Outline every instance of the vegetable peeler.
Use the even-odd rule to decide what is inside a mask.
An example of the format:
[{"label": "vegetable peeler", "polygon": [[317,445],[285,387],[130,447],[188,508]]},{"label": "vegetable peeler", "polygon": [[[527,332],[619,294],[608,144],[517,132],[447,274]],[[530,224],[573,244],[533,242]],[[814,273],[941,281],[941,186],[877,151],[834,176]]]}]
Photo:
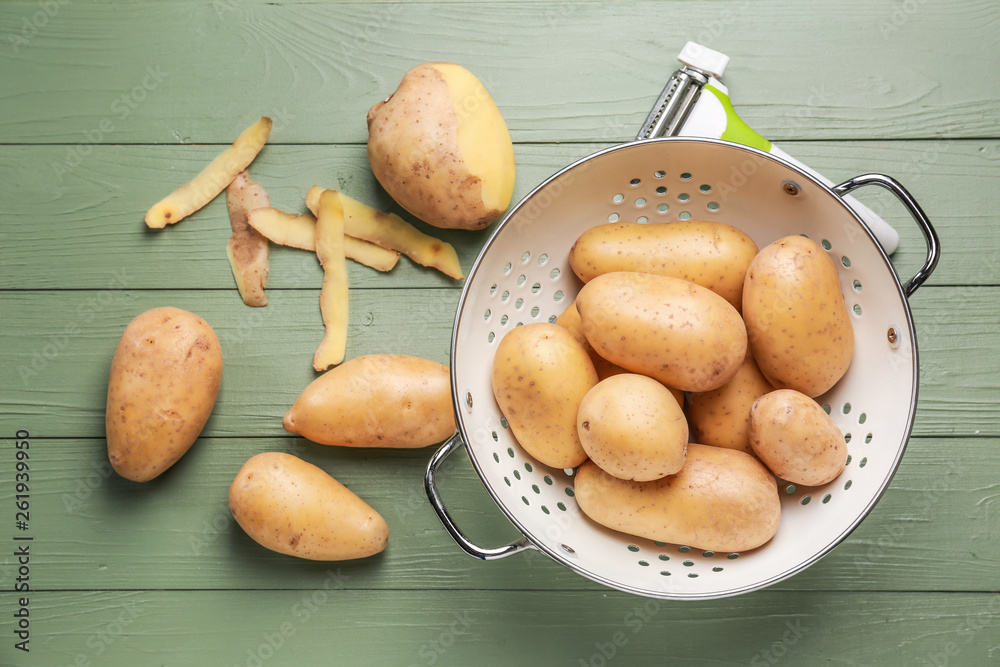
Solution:
[{"label": "vegetable peeler", "polygon": [[[687,42],[677,58],[684,65],[672,75],[635,139],[641,140],[667,136],[703,137],[726,140],[756,148],[786,161],[815,177],[830,187],[834,186],[833,182],[792,157],[749,127],[736,113],[731,103],[727,87],[720,81],[730,61],[729,56],[694,42]],[[887,254],[891,254],[898,248],[899,233],[876,213],[853,197],[848,195],[843,198],[869,228]]]}]

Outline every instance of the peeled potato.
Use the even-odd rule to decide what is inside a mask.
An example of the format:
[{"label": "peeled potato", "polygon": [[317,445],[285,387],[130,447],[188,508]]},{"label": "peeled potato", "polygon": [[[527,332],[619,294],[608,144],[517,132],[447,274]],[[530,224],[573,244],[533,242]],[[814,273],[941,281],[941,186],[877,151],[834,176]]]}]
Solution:
[{"label": "peeled potato", "polygon": [[311,560],[345,560],[371,556],[384,550],[388,539],[388,527],[382,516],[356,495],[318,467],[289,454],[277,452],[256,454],[246,462],[237,474],[229,489],[229,506],[236,521],[251,538],[272,551]]},{"label": "peeled potato", "polygon": [[513,147],[506,124],[489,93],[472,73],[457,64],[436,62],[419,65],[408,72],[390,97],[372,107],[368,113],[368,156],[374,175],[393,199],[417,218],[437,227],[473,230],[483,228],[500,217],[509,205],[513,191],[515,170]]}]

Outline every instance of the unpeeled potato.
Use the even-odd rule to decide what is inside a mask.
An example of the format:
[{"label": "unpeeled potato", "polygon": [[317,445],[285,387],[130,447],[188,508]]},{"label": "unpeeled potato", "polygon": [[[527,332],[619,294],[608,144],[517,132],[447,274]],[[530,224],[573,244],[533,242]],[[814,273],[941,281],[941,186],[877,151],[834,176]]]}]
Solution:
[{"label": "unpeeled potato", "polygon": [[387,354],[373,354],[354,358],[316,378],[302,393],[284,417],[282,423],[286,431],[298,434],[320,444],[352,447],[417,448],[439,443],[454,433],[456,428],[448,367],[434,361],[405,355]]},{"label": "unpeeled potato", "polygon": [[625,369],[610,362],[599,355],[590,344],[583,332],[580,314],[574,300],[557,318],[555,323],[568,331],[583,345],[591,359],[601,381],[613,375],[630,372]]},{"label": "unpeeled potato", "polygon": [[106,430],[108,455],[115,472],[128,479],[141,482],[155,478],[177,462],[195,442],[212,412],[220,388],[223,365],[222,351],[216,334],[207,322],[195,314],[174,307],[161,307],[146,311],[132,320],[123,333],[111,363],[106,409]]},{"label": "unpeeled potato", "polygon": [[756,399],[775,389],[758,368],[752,353],[749,349],[742,365],[731,380],[721,387],[707,392],[689,394],[687,414],[697,442],[704,444],[740,450],[754,455],[749,439],[748,430],[750,408]]},{"label": "unpeeled potato", "polygon": [[619,479],[603,471],[590,460],[576,471],[573,491],[581,510],[594,521],[609,528],[651,540],[722,552],[739,552],[759,547],[771,539],[777,531],[780,520],[780,500],[775,479],[758,459],[739,451],[690,443],[687,452],[687,460],[680,472],[655,481],[641,482]]},{"label": "unpeeled potato", "polygon": [[492,366],[492,386],[495,399],[519,444],[542,464],[556,468],[573,468],[587,459],[577,431],[577,415],[584,396],[598,381],[597,374],[584,347],[567,331],[558,325],[539,322],[516,327],[507,333],[498,344]]},{"label": "unpeeled potato", "polygon": [[644,224],[623,221],[598,225],[587,230],[575,242],[569,254],[570,265],[581,280],[587,282],[598,275],[615,271],[634,271],[680,278],[710,289],[727,300],[739,311],[742,307],[742,296],[746,271],[758,251],[758,246],[749,236],[737,228],[720,222],[692,220],[666,223]]},{"label": "unpeeled potato", "polygon": [[624,372],[602,380],[587,393],[580,405],[577,418],[578,433],[583,447],[590,459],[605,471],[619,478],[638,481],[650,481],[678,472],[684,465],[689,433],[688,424],[680,406],[667,388],[652,378]]},{"label": "unpeeled potato", "polygon": [[820,244],[801,236],[786,236],[763,248],[752,261],[746,275],[743,297],[743,315],[749,340],[760,370],[775,387],[795,389],[811,397],[817,397],[832,388],[850,367],[854,348],[854,330],[840,284],[838,271],[833,261]]},{"label": "unpeeled potato", "polygon": [[414,216],[437,227],[473,230],[483,228],[500,217],[509,205],[513,192],[515,171],[513,147],[506,124],[492,98],[480,81],[466,69],[453,63],[435,62],[418,65],[406,73],[395,92],[387,99],[374,105],[368,113],[368,157],[374,175],[392,198]]},{"label": "unpeeled potato", "polygon": [[382,516],[356,495],[318,467],[289,454],[277,452],[256,454],[244,464],[231,484],[229,492],[229,506],[236,521],[251,538],[272,551],[311,560],[345,560],[371,556],[384,550],[388,539],[388,527]]},{"label": "unpeeled potato", "polygon": [[[581,318],[575,300],[557,317],[555,324],[565,328],[576,340],[582,344],[590,357],[598,376],[600,382],[612,376],[631,372],[611,362],[599,355],[587,339],[583,331]],[[685,403],[685,393],[677,388],[664,385],[669,391],[678,404],[683,407]]]},{"label": "unpeeled potato", "polygon": [[721,296],[694,283],[671,277],[635,272],[612,272],[597,276],[584,285],[578,294],[576,302],[585,336],[600,356],[635,373],[648,375],[668,386],[684,391],[707,391],[723,385],[735,375],[745,357],[747,346],[746,330],[737,310]]},{"label": "unpeeled potato", "polygon": [[832,419],[816,401],[802,393],[791,389],[780,389],[768,393],[756,400],[751,408],[748,433],[753,450],[764,464],[778,476],[792,483],[810,486],[822,485],[833,481],[845,469],[848,450],[843,434]]}]

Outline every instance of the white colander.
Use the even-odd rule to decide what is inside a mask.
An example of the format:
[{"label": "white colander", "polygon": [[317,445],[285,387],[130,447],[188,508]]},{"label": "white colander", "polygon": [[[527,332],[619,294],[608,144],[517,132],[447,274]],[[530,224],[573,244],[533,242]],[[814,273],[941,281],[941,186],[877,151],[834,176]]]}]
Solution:
[{"label": "white colander", "polygon": [[[895,180],[880,174],[863,175],[831,188],[789,163],[761,151],[721,140],[661,138],[635,142],[604,150],[567,167],[539,186],[509,212],[486,244],[469,275],[458,308],[451,348],[451,373],[459,433],[434,454],[424,477],[429,499],[450,534],[467,553],[487,561],[533,547],[585,577],[622,591],[658,598],[691,599],[723,597],[762,588],[797,573],[829,552],[863,520],[884,492],[900,462],[912,428],[918,388],[917,343],[907,299],[932,272],[939,256],[938,239],[929,221],[909,194]],[[846,436],[850,457],[844,473],[828,486],[803,488],[778,480],[783,510],[779,531],[767,545],[743,554],[705,552],[682,545],[657,543],[604,528],[581,513],[573,497],[573,472],[545,467],[524,451],[512,435],[491,393],[491,365],[498,342],[514,327],[532,322],[551,322],[574,300],[581,285],[568,264],[569,249],[583,230],[616,219],[662,225],[689,218],[721,221],[740,228],[762,246],[789,234],[803,234],[822,244],[836,264],[856,335],[855,355],[846,376],[829,392],[818,398]],[[436,475],[444,459],[463,445],[487,491],[524,538],[498,548],[480,548],[466,538],[452,520],[437,490]],[[911,280],[901,283],[884,251],[842,196],[863,185],[883,186],[899,198],[921,229],[929,246],[926,262]]]}]

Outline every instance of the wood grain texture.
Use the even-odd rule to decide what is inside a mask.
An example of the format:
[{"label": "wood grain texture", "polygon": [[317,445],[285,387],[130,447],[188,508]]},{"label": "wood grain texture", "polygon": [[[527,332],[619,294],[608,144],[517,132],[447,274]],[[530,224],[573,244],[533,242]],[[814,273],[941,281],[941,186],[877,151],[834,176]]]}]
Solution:
[{"label": "wood grain texture", "polygon": [[[115,345],[128,322],[137,314],[157,305],[170,305],[194,312],[213,325],[221,341],[226,366],[217,406],[203,433],[210,436],[282,435],[281,416],[315,374],[309,361],[323,333],[318,310],[318,289],[271,291],[271,304],[265,309],[248,309],[233,290],[181,290],[17,291],[5,294],[4,307],[13,326],[0,331],[0,380],[10,390],[1,397],[0,429],[28,428],[41,437],[103,437],[107,372]],[[1000,348],[1000,336],[993,307],[1000,293],[997,288],[923,287],[912,299],[921,367],[921,387],[914,434],[932,436],[1000,436],[1000,391],[995,380],[1000,372],[1000,361],[991,351]],[[358,290],[351,294],[348,357],[377,352],[412,354],[448,363],[450,339],[460,292],[455,288],[419,290]],[[544,320],[551,314],[546,311],[534,319]],[[552,315],[561,310],[553,304]]]},{"label": "wood grain texture", "polygon": [[63,592],[37,595],[37,629],[49,641],[33,650],[31,664],[40,667],[71,664],[132,665],[271,665],[479,665],[487,667],[515,664],[546,665],[667,664],[731,665],[822,664],[832,658],[841,665],[900,664],[992,664],[996,655],[997,594],[796,593],[776,592],[697,604],[666,604],[614,593],[599,598],[582,591],[511,592],[457,591],[344,591],[335,573],[311,591],[243,592],[232,591],[182,592]]},{"label": "wood grain texture", "polygon": [[[779,0],[557,1],[169,0],[15,0],[0,3],[0,430],[0,508],[14,504],[12,438],[19,428],[31,432],[31,654],[13,649],[18,563],[10,545],[18,531],[7,513],[0,562],[1,665],[14,665],[570,665],[986,665],[999,661],[1000,589],[998,489],[1000,298],[1000,192],[1000,5],[990,0],[956,3],[840,0],[803,7]],[[632,139],[690,38],[733,56],[725,79],[738,112],[754,128],[836,182],[869,171],[897,177],[921,203],[942,237],[943,257],[931,280],[911,298],[922,372],[914,436],[887,492],[865,521],[820,563],[766,591],[709,603],[659,603],[607,589],[532,551],[492,563],[469,558],[450,539],[428,504],[420,480],[432,448],[408,451],[345,450],[312,444],[282,431],[280,417],[315,375],[309,362],[322,334],[318,300],[322,270],[308,252],[272,247],[269,307],[249,310],[239,299],[224,251],[230,228],[222,200],[163,233],[143,229],[144,210],[197,172],[258,115],[273,115],[275,132],[250,170],[280,208],[297,212],[310,185],[337,186],[363,202],[401,213],[372,178],[365,155],[366,109],[392,92],[409,66],[432,60],[458,61],[480,76],[504,113],[516,144],[517,200],[553,172],[595,150]],[[218,404],[202,438],[172,470],[143,486],[111,473],[103,436],[107,373],[115,345],[132,316],[163,303],[188,308],[213,323],[224,347],[226,369]],[[243,534],[229,515],[225,492],[238,467],[254,453],[288,451],[320,465],[383,513],[391,528],[389,548],[375,558],[335,565],[300,561],[266,551]],[[448,363],[451,329],[463,285],[405,260],[388,276],[352,264],[349,354],[404,352]],[[517,537],[463,455],[455,455],[441,474],[441,494],[470,539],[494,547]],[[901,231],[893,265],[904,280],[925,261],[922,234],[889,195],[864,189],[858,195]],[[490,233],[441,232],[423,227],[455,245],[465,271]]]},{"label": "wood grain texture", "polygon": [[[111,356],[123,329],[134,316],[157,305],[172,305],[198,314],[214,327],[224,351],[224,380],[215,409],[204,430],[204,435],[249,436],[284,434],[280,418],[307,384],[316,377],[311,364],[312,355],[323,334],[318,289],[273,291],[267,308],[251,309],[244,305],[234,290],[138,290],[69,291],[9,293],[4,306],[20,324],[2,333],[2,355],[13,354],[16,363],[3,369],[3,381],[17,382],[12,404],[3,406],[3,427],[30,429],[39,437],[79,436],[103,437],[105,392]],[[451,328],[459,294],[457,289],[399,290],[360,290],[351,295],[348,348],[349,357],[379,352],[415,355],[447,363]],[[61,404],[73,415],[67,422],[55,415]],[[31,319],[44,333],[32,329]]]},{"label": "wood grain texture", "polygon": [[[38,492],[34,497],[36,558],[32,560],[35,590],[170,589],[310,589],[320,585],[329,567],[339,568],[349,579],[342,587],[353,590],[398,589],[585,590],[609,592],[534,551],[492,563],[469,558],[449,537],[426,501],[421,477],[433,448],[403,451],[356,450],[318,445],[299,438],[220,438],[204,437],[167,473],[147,484],[131,483],[110,471],[103,439],[37,439],[32,453]],[[1000,446],[999,439],[914,438],[892,485],[872,513],[846,541],[813,567],[774,587],[781,590],[975,591],[1000,589],[1000,558],[993,547],[1000,536],[1000,516],[996,511],[998,485],[992,472],[976,464]],[[309,562],[274,553],[255,544],[234,522],[227,506],[227,491],[237,471],[250,456],[267,451],[285,451],[323,468],[382,514],[390,527],[388,550],[373,558],[334,564]],[[484,546],[499,546],[519,537],[514,527],[501,515],[463,454],[440,472],[442,498],[471,539]],[[12,474],[5,469],[0,475],[0,503],[12,504]],[[13,580],[15,562],[0,556],[0,583]]]},{"label": "wood grain texture", "polygon": [[[53,16],[26,38],[20,33],[40,7],[34,2],[5,3],[0,13],[0,102],[6,111],[0,121],[1,143],[228,143],[249,120],[266,112],[276,116],[273,143],[364,143],[366,110],[393,91],[406,70],[422,61],[449,60],[465,65],[482,79],[504,113],[515,141],[622,141],[632,138],[674,68],[680,47],[689,38],[735,56],[725,77],[738,110],[752,127],[773,140],[839,138],[997,137],[1000,66],[996,27],[1000,8],[990,0],[956,3],[915,3],[905,10],[895,1],[837,0],[794,12],[781,2],[751,3],[744,0],[705,2],[612,4],[591,2],[535,3],[428,3],[246,4],[222,2],[58,3]],[[946,51],[927,48],[950,34]],[[782,39],[767,38],[779,29]]]},{"label": "wood grain texture", "polygon": [[[229,226],[224,199],[216,200],[190,218],[165,230],[148,230],[141,220],[146,209],[175,187],[192,177],[218,152],[218,147],[192,147],[97,146],[75,168],[69,169],[64,146],[9,146],[0,151],[0,177],[8,185],[0,191],[0,289],[76,288],[105,289],[116,271],[128,275],[128,289],[190,288],[227,288],[235,285],[225,252]],[[791,154],[838,182],[869,171],[890,174],[908,188],[935,225],[945,251],[929,285],[1000,285],[1000,264],[995,260],[1000,234],[993,212],[1000,209],[1000,144],[992,140],[932,140],[899,142],[801,142],[785,146]],[[250,171],[267,189],[275,206],[290,212],[304,212],[304,194],[313,183],[338,188],[363,202],[410,217],[391,201],[372,176],[363,146],[267,146]],[[553,173],[607,144],[546,145],[517,145],[516,202]],[[892,259],[903,280],[914,274],[926,257],[922,234],[898,202],[874,187],[856,193],[900,231],[901,243]],[[408,288],[457,286],[463,284],[404,259],[388,276],[349,262],[351,287]],[[317,261],[306,251],[272,246],[269,288],[315,288],[323,277]],[[415,221],[420,228],[455,245],[464,270],[468,271],[491,230],[472,232],[436,229]]]}]

